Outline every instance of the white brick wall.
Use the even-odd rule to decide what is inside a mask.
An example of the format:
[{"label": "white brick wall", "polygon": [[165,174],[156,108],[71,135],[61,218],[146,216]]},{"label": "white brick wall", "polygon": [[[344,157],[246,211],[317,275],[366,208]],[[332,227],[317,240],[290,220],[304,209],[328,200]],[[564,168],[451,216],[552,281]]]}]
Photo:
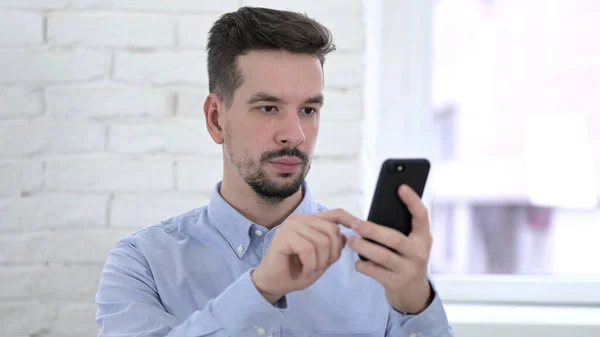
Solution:
[{"label": "white brick wall", "polygon": [[0,118],[7,118],[12,117],[16,118],[23,117],[29,117],[38,115],[42,113],[42,102],[41,95],[39,91],[17,87],[0,87]]},{"label": "white brick wall", "polygon": [[[97,117],[101,118],[116,117],[159,117],[171,114],[170,105],[172,101],[170,93],[162,89],[143,87],[137,87],[109,84],[80,85],[56,86],[49,87],[45,90],[46,114],[54,116],[83,117]],[[25,100],[15,94],[14,102],[18,99]]]},{"label": "white brick wall", "polygon": [[214,143],[207,132],[204,120],[196,118],[197,119],[179,119],[171,121],[163,121],[151,123],[119,124],[111,126],[108,135],[108,150],[117,153],[162,153],[188,155],[189,154],[196,154],[221,155],[221,147]]},{"label": "white brick wall", "polygon": [[61,9],[65,8],[68,4],[69,0],[30,0],[26,1],[20,0],[2,0],[0,3],[0,8],[18,8],[38,10],[42,10]]},{"label": "white brick wall", "polygon": [[159,0],[71,0],[72,6],[78,9],[101,10],[123,10],[128,11],[130,10],[144,12],[151,11],[163,13],[190,13],[218,12],[218,13],[235,10],[238,6],[238,0],[221,0],[217,1],[203,0],[171,0],[167,1]]},{"label": "white brick wall", "polygon": [[17,46],[41,44],[43,41],[43,16],[39,14],[35,13],[17,11],[9,10],[11,11],[0,10],[0,20],[3,28],[0,32],[0,45],[9,46]]},{"label": "white brick wall", "polygon": [[259,5],[303,11],[325,23],[333,32],[339,51],[329,57],[326,64],[326,104],[322,114],[321,133],[312,170],[308,178],[317,200],[331,207],[344,207],[357,214],[362,210],[362,146],[364,47],[365,36],[362,0],[331,0],[315,5],[311,0],[270,1],[213,0],[0,0],[0,252],[0,337],[37,336],[75,337],[96,335],[94,296],[100,271],[108,252],[120,238],[134,231],[207,203],[212,190],[222,174],[221,150],[210,138],[205,128],[203,101],[208,91],[204,49],[209,27],[218,16],[241,5]]},{"label": "white brick wall", "polygon": [[5,49],[0,50],[0,68],[2,76],[0,78],[0,84],[18,84],[41,85],[51,83],[64,83],[90,81],[102,78],[105,73],[106,63],[109,61],[108,54],[104,52],[86,51],[59,50],[55,49],[51,50],[41,48]]},{"label": "white brick wall", "polygon": [[158,51],[151,53],[142,52],[136,53],[126,52],[120,53],[116,53],[116,58],[114,66],[114,76],[115,80],[126,83],[161,85],[170,84],[182,84],[186,85],[207,84],[208,82],[206,67],[202,62],[206,59],[205,52],[201,51]]},{"label": "white brick wall", "polygon": [[179,20],[178,35],[179,45],[185,48],[205,48],[208,36],[208,32],[213,22],[219,17],[221,13],[216,13],[214,14],[194,15],[184,16]]},{"label": "white brick wall", "polygon": [[175,21],[168,17],[157,15],[127,15],[105,14],[59,14],[48,17],[48,30],[47,35],[49,45],[70,46],[77,45],[97,47],[126,48],[166,48],[175,46]]}]

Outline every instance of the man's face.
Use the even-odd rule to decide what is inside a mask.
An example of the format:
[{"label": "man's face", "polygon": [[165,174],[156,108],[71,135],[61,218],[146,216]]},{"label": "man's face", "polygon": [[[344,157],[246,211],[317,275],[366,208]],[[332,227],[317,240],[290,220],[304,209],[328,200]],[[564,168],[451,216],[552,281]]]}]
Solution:
[{"label": "man's face", "polygon": [[239,57],[237,61],[242,77],[242,84],[235,92],[231,106],[223,116],[223,127],[226,161],[226,173],[230,169],[238,174],[263,199],[273,201],[281,201],[297,192],[308,172],[319,129],[319,117],[323,99],[323,73],[319,59],[313,56],[293,54],[282,51],[253,51]]}]

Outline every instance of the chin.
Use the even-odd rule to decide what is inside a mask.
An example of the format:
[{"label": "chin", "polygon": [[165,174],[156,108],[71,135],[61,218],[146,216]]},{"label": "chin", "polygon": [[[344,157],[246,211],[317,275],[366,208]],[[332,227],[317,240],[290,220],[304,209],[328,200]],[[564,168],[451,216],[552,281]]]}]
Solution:
[{"label": "chin", "polygon": [[278,178],[282,178],[287,179],[294,178],[295,174],[293,173],[277,173],[274,175]]}]

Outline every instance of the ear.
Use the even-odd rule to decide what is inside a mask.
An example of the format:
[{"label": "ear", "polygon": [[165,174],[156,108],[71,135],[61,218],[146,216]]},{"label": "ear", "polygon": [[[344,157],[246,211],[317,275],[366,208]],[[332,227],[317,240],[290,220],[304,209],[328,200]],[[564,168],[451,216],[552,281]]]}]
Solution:
[{"label": "ear", "polygon": [[220,120],[225,110],[223,102],[216,94],[212,93],[207,96],[204,105],[204,112],[207,129],[211,137],[215,143],[219,144],[223,144],[224,140],[223,128],[220,124]]}]

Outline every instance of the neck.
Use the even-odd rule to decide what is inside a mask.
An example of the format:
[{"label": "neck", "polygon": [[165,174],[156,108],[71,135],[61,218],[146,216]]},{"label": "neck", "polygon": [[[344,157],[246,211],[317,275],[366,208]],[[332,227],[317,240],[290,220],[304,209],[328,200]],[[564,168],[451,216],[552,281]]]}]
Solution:
[{"label": "neck", "polygon": [[240,177],[236,179],[238,177],[229,178],[225,175],[221,184],[220,193],[224,200],[248,219],[254,223],[265,227],[271,229],[284,221],[294,210],[301,203],[303,196],[302,188],[293,195],[281,201],[273,202],[263,199],[252,190]]}]

